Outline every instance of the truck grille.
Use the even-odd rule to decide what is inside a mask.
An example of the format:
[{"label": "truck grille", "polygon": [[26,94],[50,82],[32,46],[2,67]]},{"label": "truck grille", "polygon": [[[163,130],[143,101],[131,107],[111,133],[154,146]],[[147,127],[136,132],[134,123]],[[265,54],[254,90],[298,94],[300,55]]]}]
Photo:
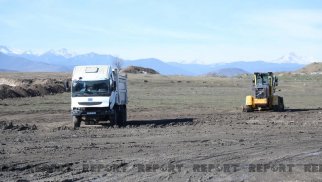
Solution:
[{"label": "truck grille", "polygon": [[79,105],[98,105],[102,104],[102,102],[78,102]]}]

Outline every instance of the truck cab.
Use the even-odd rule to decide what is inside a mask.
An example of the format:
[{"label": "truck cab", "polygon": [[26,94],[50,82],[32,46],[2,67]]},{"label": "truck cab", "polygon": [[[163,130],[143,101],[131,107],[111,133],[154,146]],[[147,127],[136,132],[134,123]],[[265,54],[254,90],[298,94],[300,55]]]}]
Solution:
[{"label": "truck cab", "polygon": [[111,124],[116,124],[120,126],[125,125],[127,118],[126,106],[128,102],[127,93],[127,77],[120,75],[117,69],[112,69],[111,65],[89,65],[85,66],[76,66],[73,71],[71,91],[71,110],[73,118],[74,128],[80,127],[81,122],[84,121],[86,125],[93,124],[98,124],[103,121],[110,121]]}]

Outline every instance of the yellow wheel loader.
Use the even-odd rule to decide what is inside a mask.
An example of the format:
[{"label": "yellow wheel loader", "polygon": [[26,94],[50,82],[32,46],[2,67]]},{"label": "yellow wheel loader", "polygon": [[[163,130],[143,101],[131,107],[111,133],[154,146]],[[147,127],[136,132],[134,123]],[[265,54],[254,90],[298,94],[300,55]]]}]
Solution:
[{"label": "yellow wheel loader", "polygon": [[283,97],[276,95],[275,94],[275,90],[278,85],[278,77],[274,76],[272,72],[265,73],[261,73],[255,72],[254,75],[253,81],[253,85],[254,95],[252,96],[246,96],[246,104],[243,108],[244,113],[245,112],[252,112],[256,110],[258,111],[265,110],[271,110],[280,112],[284,111],[284,104]]}]

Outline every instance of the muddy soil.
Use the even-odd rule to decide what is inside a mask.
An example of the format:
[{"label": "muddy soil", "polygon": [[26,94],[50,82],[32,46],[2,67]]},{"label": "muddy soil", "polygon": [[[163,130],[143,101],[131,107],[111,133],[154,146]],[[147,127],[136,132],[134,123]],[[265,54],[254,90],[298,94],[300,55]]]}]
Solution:
[{"label": "muddy soil", "polygon": [[[73,130],[70,112],[70,93],[65,93],[40,97],[18,98],[0,100],[0,181],[144,181],[275,181],[322,181],[322,94],[322,83],[314,77],[284,77],[279,79],[283,91],[277,94],[284,96],[286,112],[266,112],[242,113],[240,107],[244,102],[245,96],[251,92],[250,86],[251,80],[236,78],[221,78],[168,76],[158,75],[129,75],[129,97],[127,126],[122,128],[115,127],[108,124],[87,126],[82,123],[81,129]],[[50,78],[60,80],[69,77],[65,74],[40,74],[35,75],[5,74],[3,78],[35,79],[32,76],[41,80]]]},{"label": "muddy soil", "polygon": [[[69,112],[27,113],[2,113],[1,120],[9,120],[14,118],[13,125],[24,123],[37,125],[37,129],[28,129],[20,131],[16,129],[0,129],[0,153],[1,165],[0,180],[9,180],[70,181],[206,181],[275,181],[283,180],[290,181],[296,180],[305,181],[322,178],[322,174],[319,170],[319,166],[322,162],[322,133],[322,109],[289,109],[285,112],[267,112],[245,113],[237,111],[226,111],[194,113],[166,114],[156,111],[152,111],[143,120],[141,114],[131,112],[127,127],[121,128],[108,125],[83,126],[78,130],[72,129]],[[318,165],[316,170],[314,166],[308,172],[308,165]],[[234,171],[234,165],[239,166]],[[289,167],[295,165],[289,172]],[[158,117],[150,117],[151,114]],[[266,165],[265,173],[263,165]]]}]

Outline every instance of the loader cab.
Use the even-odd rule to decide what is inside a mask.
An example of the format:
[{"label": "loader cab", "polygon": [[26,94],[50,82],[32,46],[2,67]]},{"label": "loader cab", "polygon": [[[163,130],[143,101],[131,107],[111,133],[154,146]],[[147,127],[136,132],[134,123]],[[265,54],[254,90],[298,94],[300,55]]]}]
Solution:
[{"label": "loader cab", "polygon": [[272,95],[271,91],[271,87],[273,82],[272,78],[272,74],[271,72],[265,73],[259,73],[255,72],[254,75],[254,81],[253,79],[254,87],[254,97],[258,99],[262,99],[270,97]]},{"label": "loader cab", "polygon": [[255,86],[264,85],[271,85],[272,80],[271,79],[270,75],[267,73],[254,73],[254,81],[253,81]]}]

